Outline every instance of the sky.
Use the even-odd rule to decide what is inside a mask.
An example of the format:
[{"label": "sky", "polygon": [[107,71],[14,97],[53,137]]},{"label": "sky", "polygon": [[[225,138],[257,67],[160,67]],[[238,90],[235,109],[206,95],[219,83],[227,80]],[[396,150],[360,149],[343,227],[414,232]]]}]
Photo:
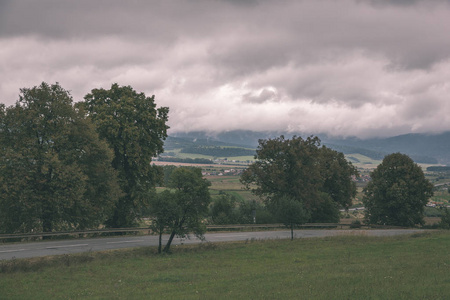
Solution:
[{"label": "sky", "polygon": [[136,91],[155,96],[156,105],[169,107],[169,133],[193,131],[218,132],[236,130],[277,131],[322,134],[333,136],[382,137],[411,133],[438,133],[450,130],[450,0],[209,0],[77,0],[0,0],[0,102],[10,106],[18,100],[21,88],[37,87],[41,82],[58,83],[73,96],[74,101],[79,101],[94,88],[110,88],[112,83],[132,86]]}]

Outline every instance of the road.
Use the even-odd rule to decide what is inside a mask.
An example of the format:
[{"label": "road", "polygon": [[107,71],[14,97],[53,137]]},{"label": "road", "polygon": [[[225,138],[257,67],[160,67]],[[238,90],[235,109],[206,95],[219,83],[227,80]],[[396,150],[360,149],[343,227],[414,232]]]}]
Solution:
[{"label": "road", "polygon": [[[37,257],[97,251],[101,251],[125,248],[153,246],[158,246],[158,236],[150,235],[144,236],[134,236],[107,238],[81,239],[54,241],[47,241],[5,244],[0,244],[0,260],[9,260],[13,259]],[[341,235],[356,235],[387,236],[416,233],[424,230],[414,229],[389,229],[385,230],[294,230],[295,238],[302,238],[321,237]],[[238,241],[268,239],[286,239],[290,238],[290,230],[283,231],[236,232],[226,233],[209,233],[205,234],[205,242],[217,242]],[[184,244],[201,243],[201,241],[193,236],[191,239],[174,239],[172,246]],[[164,245],[168,238],[168,235],[164,235],[163,239]]]}]

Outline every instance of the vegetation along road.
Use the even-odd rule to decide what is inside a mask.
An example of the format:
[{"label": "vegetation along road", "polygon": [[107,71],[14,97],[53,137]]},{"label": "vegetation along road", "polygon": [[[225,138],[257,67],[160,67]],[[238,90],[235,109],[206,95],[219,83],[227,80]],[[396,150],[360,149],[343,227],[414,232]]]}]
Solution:
[{"label": "vegetation along road", "polygon": [[[95,251],[102,251],[135,247],[158,246],[158,235],[151,235],[149,236],[132,236],[116,238],[81,239],[73,240],[39,242],[4,244],[0,245],[0,260],[7,260],[17,258],[27,258],[44,256],[70,254],[77,253]],[[387,236],[405,234],[410,234],[422,231],[418,229],[391,229],[387,230],[298,230],[294,231],[296,238],[327,237],[325,236],[348,235]],[[214,233],[204,234],[205,242],[214,242],[241,241],[256,239],[284,239],[289,238],[291,233],[288,229],[281,231],[242,232],[222,233]],[[202,241],[194,237],[191,239],[183,239],[175,238],[172,244],[177,245],[192,243],[201,243]],[[167,241],[170,235],[163,235],[163,239]]]}]

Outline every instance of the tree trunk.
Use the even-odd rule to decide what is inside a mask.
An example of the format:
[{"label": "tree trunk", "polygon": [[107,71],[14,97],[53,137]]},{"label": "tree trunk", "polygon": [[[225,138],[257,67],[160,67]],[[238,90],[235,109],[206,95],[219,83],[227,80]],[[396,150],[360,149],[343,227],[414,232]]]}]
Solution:
[{"label": "tree trunk", "polygon": [[166,245],[167,246],[165,246],[163,251],[166,253],[169,253],[171,244],[175,235],[176,230],[173,230]]},{"label": "tree trunk", "polygon": [[159,240],[158,253],[161,254],[162,248],[162,231],[160,231],[159,234]]}]

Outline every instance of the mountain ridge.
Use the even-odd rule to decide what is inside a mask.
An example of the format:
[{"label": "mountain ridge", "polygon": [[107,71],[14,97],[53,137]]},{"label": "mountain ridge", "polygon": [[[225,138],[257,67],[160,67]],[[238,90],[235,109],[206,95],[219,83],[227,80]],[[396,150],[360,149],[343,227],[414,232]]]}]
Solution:
[{"label": "mountain ridge", "polygon": [[[381,160],[386,155],[391,153],[400,152],[408,155],[415,161],[419,163],[437,164],[450,165],[450,131],[437,134],[418,134],[414,133],[385,138],[378,138],[362,139],[354,137],[342,138],[330,137],[323,134],[316,134],[321,140],[323,145],[346,154],[359,153],[372,158]],[[194,142],[200,145],[231,146],[246,148],[256,149],[258,145],[258,139],[264,139],[275,138],[284,135],[287,139],[297,135],[305,138],[312,134],[282,132],[276,131],[258,131],[237,130],[215,133],[209,133],[205,131],[183,132],[169,134],[171,138]]]}]

